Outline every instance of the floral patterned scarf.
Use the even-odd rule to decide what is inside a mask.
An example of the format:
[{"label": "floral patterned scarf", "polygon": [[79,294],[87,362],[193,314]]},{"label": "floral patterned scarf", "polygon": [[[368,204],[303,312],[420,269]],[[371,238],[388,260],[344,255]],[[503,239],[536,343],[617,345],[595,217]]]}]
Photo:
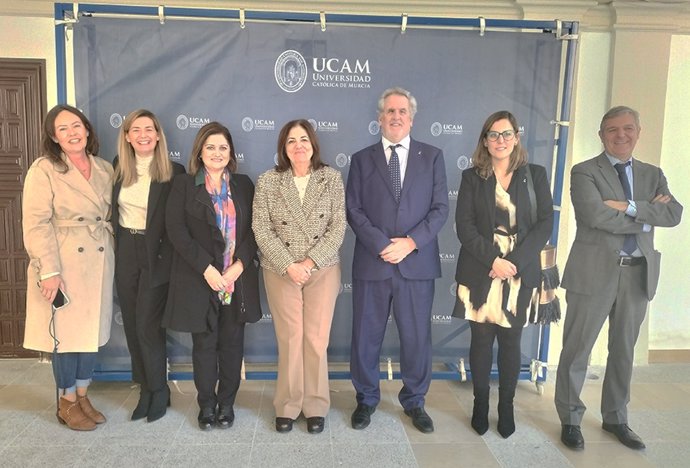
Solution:
[{"label": "floral patterned scarf", "polygon": [[[236,212],[229,187],[230,173],[226,168],[221,178],[221,189],[218,194],[215,189],[212,181],[207,171],[205,174],[205,187],[211,198],[216,216],[216,223],[222,234],[225,244],[223,255],[223,269],[221,273],[225,272],[232,264],[236,243]],[[227,305],[231,303],[232,294],[234,290],[234,281],[226,286],[223,291],[219,291],[218,294],[221,304]]]}]

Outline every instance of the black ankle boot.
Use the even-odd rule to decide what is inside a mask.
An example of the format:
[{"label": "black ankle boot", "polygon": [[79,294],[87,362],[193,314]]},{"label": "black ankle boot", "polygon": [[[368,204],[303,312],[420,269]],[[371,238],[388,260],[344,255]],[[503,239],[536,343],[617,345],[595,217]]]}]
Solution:
[{"label": "black ankle boot", "polygon": [[474,401],[473,412],[471,422],[472,427],[480,436],[487,432],[489,425],[488,419],[489,403],[489,388],[487,387],[486,389],[474,390]]},{"label": "black ankle boot", "polygon": [[514,409],[513,401],[515,392],[514,388],[510,389],[499,389],[498,420],[497,430],[503,438],[507,438],[515,432]]},{"label": "black ankle boot", "polygon": [[147,417],[147,422],[153,422],[163,417],[166,413],[167,408],[170,404],[170,390],[166,383],[164,387],[152,393],[151,402]]},{"label": "black ankle boot", "polygon": [[131,420],[138,420],[147,417],[151,401],[152,392],[147,390],[142,387],[140,390],[139,400],[135,408],[132,413]]}]

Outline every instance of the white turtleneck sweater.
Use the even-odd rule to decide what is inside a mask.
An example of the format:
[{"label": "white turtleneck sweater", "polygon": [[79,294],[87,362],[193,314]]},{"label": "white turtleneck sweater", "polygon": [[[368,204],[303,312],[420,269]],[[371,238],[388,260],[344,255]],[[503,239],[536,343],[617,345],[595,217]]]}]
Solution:
[{"label": "white turtleneck sweater", "polygon": [[146,226],[146,220],[149,190],[151,181],[149,169],[154,156],[145,158],[135,154],[136,162],[137,182],[128,187],[122,187],[118,198],[120,226],[133,229],[145,230]]}]

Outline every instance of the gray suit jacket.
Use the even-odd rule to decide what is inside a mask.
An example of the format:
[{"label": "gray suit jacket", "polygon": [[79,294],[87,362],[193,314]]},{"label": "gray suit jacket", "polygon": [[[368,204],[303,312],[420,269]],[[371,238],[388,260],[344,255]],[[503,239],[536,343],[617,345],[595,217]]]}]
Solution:
[{"label": "gray suit jacket", "polygon": [[274,168],[262,174],[257,181],[254,203],[252,226],[259,249],[262,267],[281,275],[285,273],[290,263],[302,261],[309,256],[319,268],[335,265],[339,263],[339,249],[343,241],[346,224],[345,215],[345,199],[343,183],[339,172],[329,167],[324,167],[313,172],[308,183],[302,204],[291,171],[277,172]]},{"label": "gray suit jacket", "polygon": [[[605,200],[626,200],[617,172],[604,153],[597,156],[574,166],[571,172],[571,199],[574,207],[577,226],[576,237],[571,249],[561,285],[567,290],[582,294],[597,294],[606,286],[615,273],[617,266],[616,262],[623,245],[625,234],[635,234],[638,247],[647,260],[646,294],[649,301],[654,297],[659,279],[660,253],[653,248],[654,227],[672,227],[680,222],[683,207],[673,198],[669,203],[650,203],[657,194],[671,195],[661,168],[634,159],[632,164],[633,176],[633,197],[637,207],[637,216],[633,218],[604,204]],[[643,224],[652,225],[651,231],[643,233]]]}]

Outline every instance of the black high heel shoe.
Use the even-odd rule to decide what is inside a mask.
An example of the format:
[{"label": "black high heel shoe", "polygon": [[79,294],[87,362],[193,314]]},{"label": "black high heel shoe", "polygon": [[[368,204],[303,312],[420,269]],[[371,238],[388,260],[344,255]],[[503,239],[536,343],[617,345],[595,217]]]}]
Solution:
[{"label": "black high heel shoe", "polygon": [[166,413],[167,407],[170,406],[170,388],[166,385],[158,391],[153,392],[151,399],[151,403],[148,411],[147,420],[149,422],[153,422],[163,417]]},{"label": "black high heel shoe", "polygon": [[132,421],[142,419],[147,417],[152,397],[152,392],[151,392],[142,388],[141,387],[140,392],[139,400],[135,408],[132,413],[131,418]]}]

